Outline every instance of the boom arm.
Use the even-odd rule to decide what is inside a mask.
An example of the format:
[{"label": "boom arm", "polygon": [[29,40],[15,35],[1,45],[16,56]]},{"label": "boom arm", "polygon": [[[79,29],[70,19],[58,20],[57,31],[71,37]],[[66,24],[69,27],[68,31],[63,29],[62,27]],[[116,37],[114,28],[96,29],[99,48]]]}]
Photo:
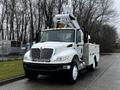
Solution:
[{"label": "boom arm", "polygon": [[64,28],[73,28],[80,29],[80,27],[76,19],[73,14],[73,10],[72,1],[70,0],[68,0],[68,4],[64,4],[63,6],[63,10],[62,14],[55,15],[54,19],[54,23],[57,27],[58,24],[64,24]]}]

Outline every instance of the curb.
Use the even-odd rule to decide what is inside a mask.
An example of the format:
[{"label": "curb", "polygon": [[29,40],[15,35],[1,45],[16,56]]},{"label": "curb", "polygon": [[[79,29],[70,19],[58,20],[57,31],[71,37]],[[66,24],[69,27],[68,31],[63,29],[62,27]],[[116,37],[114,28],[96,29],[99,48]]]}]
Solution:
[{"label": "curb", "polygon": [[100,53],[100,55],[104,56],[105,55],[112,55],[112,53]]},{"label": "curb", "polygon": [[23,75],[21,76],[19,76],[12,78],[0,81],[0,86],[10,83],[16,81],[24,79],[26,77]]}]

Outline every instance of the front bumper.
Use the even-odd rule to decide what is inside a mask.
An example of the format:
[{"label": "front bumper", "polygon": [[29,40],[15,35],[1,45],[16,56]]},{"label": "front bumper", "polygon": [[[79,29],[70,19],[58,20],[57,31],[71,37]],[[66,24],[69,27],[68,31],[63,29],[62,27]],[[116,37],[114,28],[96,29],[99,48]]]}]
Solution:
[{"label": "front bumper", "polygon": [[71,67],[71,63],[63,64],[45,64],[31,63],[23,63],[24,69],[27,70],[41,72],[55,72],[64,71],[68,71]]}]

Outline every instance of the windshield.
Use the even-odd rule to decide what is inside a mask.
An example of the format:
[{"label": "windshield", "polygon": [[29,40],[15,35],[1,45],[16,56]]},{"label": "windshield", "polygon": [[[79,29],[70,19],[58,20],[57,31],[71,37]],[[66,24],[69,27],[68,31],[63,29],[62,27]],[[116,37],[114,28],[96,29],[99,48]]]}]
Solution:
[{"label": "windshield", "polygon": [[42,33],[41,42],[46,42],[50,41],[59,42],[74,42],[75,37],[74,39],[75,33],[75,31],[73,30],[51,30],[47,31],[43,31]]}]

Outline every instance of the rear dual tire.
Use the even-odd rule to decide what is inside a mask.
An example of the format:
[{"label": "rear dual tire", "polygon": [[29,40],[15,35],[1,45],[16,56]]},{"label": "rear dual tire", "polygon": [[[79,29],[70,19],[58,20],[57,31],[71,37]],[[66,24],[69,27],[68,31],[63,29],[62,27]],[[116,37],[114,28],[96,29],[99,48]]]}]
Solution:
[{"label": "rear dual tire", "polygon": [[96,64],[95,59],[92,65],[91,64],[88,68],[87,67],[88,71],[93,72],[94,71],[96,67]]}]

